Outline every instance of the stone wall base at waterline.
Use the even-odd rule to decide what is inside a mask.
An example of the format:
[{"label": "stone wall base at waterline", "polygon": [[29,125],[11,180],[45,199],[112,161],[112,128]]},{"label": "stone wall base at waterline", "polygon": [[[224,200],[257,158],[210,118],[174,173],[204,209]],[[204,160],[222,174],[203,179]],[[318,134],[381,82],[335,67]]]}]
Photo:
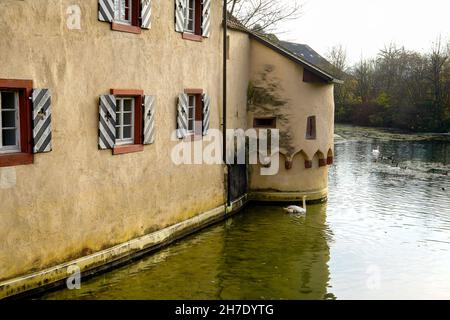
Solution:
[{"label": "stone wall base at waterline", "polygon": [[251,192],[235,201],[225,210],[225,206],[221,206],[169,227],[104,250],[40,271],[5,281],[0,283],[0,299],[25,296],[51,289],[64,286],[67,278],[71,275],[74,266],[78,268],[83,279],[114,268],[168,245],[184,237],[228,218],[237,213],[250,201],[267,203],[292,202],[302,202],[303,196],[307,196],[307,203],[313,203],[326,201],[328,188],[322,190],[307,192],[293,192],[259,191]]},{"label": "stone wall base at waterline", "polygon": [[113,268],[140,257],[144,255],[168,245],[177,240],[230,217],[240,211],[248,203],[248,197],[246,195],[235,201],[225,210],[225,206],[221,206],[184,221],[158,231],[129,241],[87,256],[43,270],[30,274],[5,281],[0,283],[0,299],[11,297],[25,296],[41,292],[50,289],[64,286],[67,278],[71,276],[74,265],[81,272],[82,279]]},{"label": "stone wall base at waterline", "polygon": [[307,203],[319,203],[327,201],[328,191],[328,187],[323,189],[303,192],[284,192],[273,190],[256,190],[252,191],[249,195],[249,201],[252,201],[266,203],[272,203],[297,202],[301,203],[305,195],[306,197]]}]

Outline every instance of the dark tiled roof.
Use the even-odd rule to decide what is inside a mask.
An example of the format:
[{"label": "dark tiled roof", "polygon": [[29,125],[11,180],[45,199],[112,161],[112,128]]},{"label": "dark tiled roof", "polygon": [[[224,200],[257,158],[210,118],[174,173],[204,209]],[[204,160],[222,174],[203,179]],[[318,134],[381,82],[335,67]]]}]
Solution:
[{"label": "dark tiled roof", "polygon": [[304,59],[310,63],[316,66],[329,73],[329,74],[333,74],[334,66],[323,57],[309,46],[305,44],[302,44],[284,41],[280,41],[281,46],[282,46],[296,55]]},{"label": "dark tiled roof", "polygon": [[276,40],[276,37],[269,38],[268,36],[248,29],[240,23],[238,19],[228,14],[227,26],[232,29],[248,33],[252,37],[267,46],[277,51],[281,54],[302,65],[310,71],[329,82],[341,83],[342,81],[335,77],[332,72],[333,68],[330,63],[311,48],[306,45],[283,41]]}]

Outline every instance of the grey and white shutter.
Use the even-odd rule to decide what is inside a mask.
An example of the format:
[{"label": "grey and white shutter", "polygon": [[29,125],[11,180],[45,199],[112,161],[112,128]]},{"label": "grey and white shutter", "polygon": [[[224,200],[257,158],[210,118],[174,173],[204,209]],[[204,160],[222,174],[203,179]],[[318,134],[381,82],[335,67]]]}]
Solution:
[{"label": "grey and white shutter", "polygon": [[141,27],[145,29],[149,29],[151,28],[151,24],[152,4],[152,0],[141,0]]},{"label": "grey and white shutter", "polygon": [[203,0],[202,3],[202,36],[205,37],[210,37],[211,31],[210,25],[211,23],[211,0]]},{"label": "grey and white shutter", "polygon": [[203,93],[203,136],[206,136],[208,133],[210,125],[210,99],[209,95],[205,93],[204,95]]},{"label": "grey and white shutter", "polygon": [[114,148],[116,136],[116,100],[114,95],[100,95],[99,110],[99,141],[98,145],[100,150],[110,149]]},{"label": "grey and white shutter", "polygon": [[185,31],[186,21],[186,16],[187,0],[174,0],[175,2],[175,30],[178,32],[183,32]]},{"label": "grey and white shutter", "polygon": [[52,142],[51,111],[51,93],[49,89],[34,89],[32,93],[33,121],[33,139],[34,143],[33,152],[36,153],[43,153],[52,151]]},{"label": "grey and white shutter", "polygon": [[181,94],[180,94],[178,99],[177,118],[177,135],[178,139],[182,139],[187,136],[188,126],[188,95],[183,93]]},{"label": "grey and white shutter", "polygon": [[98,2],[98,6],[99,14],[98,18],[100,21],[111,22],[114,20],[115,14],[115,0],[99,0]]},{"label": "grey and white shutter", "polygon": [[153,144],[155,141],[155,108],[156,106],[155,101],[155,97],[153,96],[144,96],[144,125],[143,144],[146,145]]}]

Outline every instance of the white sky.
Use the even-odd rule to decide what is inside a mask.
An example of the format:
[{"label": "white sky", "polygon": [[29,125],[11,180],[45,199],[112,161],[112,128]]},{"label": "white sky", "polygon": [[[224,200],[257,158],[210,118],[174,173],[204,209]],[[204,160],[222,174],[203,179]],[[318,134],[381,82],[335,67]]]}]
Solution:
[{"label": "white sky", "polygon": [[350,63],[355,63],[362,57],[367,58],[375,56],[380,49],[391,42],[404,46],[408,49],[412,49],[423,52],[429,51],[433,42],[441,35],[443,40],[450,39],[450,0],[314,0],[304,0],[303,14],[298,20],[287,22],[281,28],[285,32],[280,35],[281,39],[310,45],[313,49],[323,55],[334,45],[341,44],[347,49],[348,58]]}]

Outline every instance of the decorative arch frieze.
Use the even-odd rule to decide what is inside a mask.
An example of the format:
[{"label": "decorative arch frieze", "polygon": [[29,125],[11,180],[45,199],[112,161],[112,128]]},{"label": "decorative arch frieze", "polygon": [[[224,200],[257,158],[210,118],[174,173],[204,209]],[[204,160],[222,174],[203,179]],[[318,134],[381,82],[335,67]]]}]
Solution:
[{"label": "decorative arch frieze", "polygon": [[333,151],[331,147],[328,151],[327,156],[327,165],[332,165],[334,161]]},{"label": "decorative arch frieze", "polygon": [[301,155],[304,160],[305,169],[309,169],[313,167],[313,160],[317,154],[319,161],[319,167],[324,167],[324,166],[333,164],[333,152],[332,148],[329,148],[327,153],[325,153],[319,149],[316,151],[312,157],[307,154],[303,149],[298,150],[291,154],[284,151],[279,151],[285,158],[285,166],[286,170],[292,170],[294,158],[298,155]]}]

